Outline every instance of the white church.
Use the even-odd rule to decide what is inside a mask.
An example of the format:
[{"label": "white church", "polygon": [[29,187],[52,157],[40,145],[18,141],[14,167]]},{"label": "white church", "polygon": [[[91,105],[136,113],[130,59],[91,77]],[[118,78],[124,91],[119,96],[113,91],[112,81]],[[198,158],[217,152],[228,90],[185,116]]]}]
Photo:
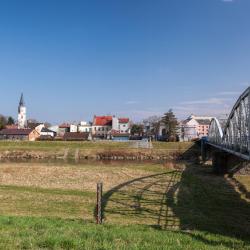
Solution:
[{"label": "white church", "polygon": [[23,94],[22,92],[18,108],[18,129],[22,129],[26,128],[27,124],[26,109],[23,96]]}]

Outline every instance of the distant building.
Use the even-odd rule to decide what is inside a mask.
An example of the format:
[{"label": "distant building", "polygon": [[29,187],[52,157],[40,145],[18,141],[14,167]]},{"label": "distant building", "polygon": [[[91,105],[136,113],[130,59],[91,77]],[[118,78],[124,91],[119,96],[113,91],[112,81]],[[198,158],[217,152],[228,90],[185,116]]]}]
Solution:
[{"label": "distant building", "polygon": [[125,133],[130,134],[130,130],[131,126],[129,118],[118,118],[119,124],[119,132],[121,133]]},{"label": "distant building", "polygon": [[81,121],[79,125],[78,126],[78,132],[86,132],[91,133],[92,131],[92,124],[85,121]]},{"label": "distant building", "polygon": [[108,135],[112,129],[112,121],[113,117],[111,116],[94,116],[92,128],[92,133],[93,137],[96,137],[102,139],[107,139]]},{"label": "distant building", "polygon": [[78,132],[78,126],[74,124],[70,124],[70,132],[73,133]]},{"label": "distant building", "polygon": [[35,141],[38,137],[39,139],[40,134],[34,129],[35,130],[29,129],[4,129],[0,131],[0,140],[18,140]]},{"label": "distant building", "polygon": [[34,122],[29,122],[28,120],[27,124],[27,128],[34,130],[34,128],[37,132],[41,133],[41,130],[45,127],[44,123]]},{"label": "distant building", "polygon": [[64,137],[63,135],[63,140],[68,141],[85,141],[90,140],[90,134],[85,132],[84,133],[74,132],[65,132]]},{"label": "distant building", "polygon": [[44,137],[49,137],[54,138],[56,136],[56,132],[53,131],[47,128],[44,127],[41,129],[40,136],[46,138]]},{"label": "distant building", "polygon": [[19,129],[23,129],[25,128],[27,124],[26,109],[25,105],[24,100],[23,94],[21,94],[21,96],[18,108],[18,127]]},{"label": "distant building", "polygon": [[130,134],[130,122],[129,118],[118,118],[114,116],[94,116],[92,128],[92,134],[94,137],[98,137],[104,139],[111,139],[112,135],[115,134]]},{"label": "distant building", "polygon": [[59,126],[58,125],[55,125],[48,127],[48,129],[56,133],[57,135],[59,132]]},{"label": "distant building", "polygon": [[191,115],[185,120],[181,122],[180,123],[179,136],[181,141],[190,141],[192,140],[201,138],[208,135],[210,123],[213,117],[203,116],[199,116]]},{"label": "distant building", "polygon": [[63,137],[66,132],[70,132],[70,129],[71,125],[67,123],[62,123],[64,124],[59,125],[58,132],[58,136]]},{"label": "distant building", "polygon": [[111,135],[111,139],[114,141],[129,141],[130,137],[130,134],[128,133],[112,133]]},{"label": "distant building", "polygon": [[13,125],[6,125],[5,128],[8,129],[18,129],[18,126],[15,124],[11,124]]}]

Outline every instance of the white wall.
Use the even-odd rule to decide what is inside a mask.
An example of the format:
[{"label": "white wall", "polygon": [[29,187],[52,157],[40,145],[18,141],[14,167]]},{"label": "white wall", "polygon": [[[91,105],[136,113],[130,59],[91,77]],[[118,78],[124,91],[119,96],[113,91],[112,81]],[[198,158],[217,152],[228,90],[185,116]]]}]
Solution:
[{"label": "white wall", "polygon": [[48,129],[53,131],[58,134],[59,130],[59,126],[57,125],[53,126],[52,126],[48,128]]},{"label": "white wall", "polygon": [[49,136],[54,137],[54,133],[52,132],[41,132],[40,135],[45,136]]},{"label": "white wall", "polygon": [[122,133],[130,133],[130,127],[129,123],[120,123],[119,126],[119,131]]},{"label": "white wall", "polygon": [[20,108],[20,113],[18,115],[18,128],[25,128],[26,124],[26,107],[22,106]]},{"label": "white wall", "polygon": [[82,126],[84,125],[79,125],[78,128],[78,132],[91,132],[92,126],[90,125],[86,125]]},{"label": "white wall", "polygon": [[70,132],[78,132],[78,126],[76,125],[72,125],[74,124],[70,125]]},{"label": "white wall", "polygon": [[119,119],[117,117],[113,117],[112,120],[112,129],[118,131],[119,129]]}]

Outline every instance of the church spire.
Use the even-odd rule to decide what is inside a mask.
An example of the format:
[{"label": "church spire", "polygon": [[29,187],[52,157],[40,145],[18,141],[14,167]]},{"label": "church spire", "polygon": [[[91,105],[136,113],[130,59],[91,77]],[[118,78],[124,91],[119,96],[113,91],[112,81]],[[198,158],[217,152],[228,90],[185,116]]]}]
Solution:
[{"label": "church spire", "polygon": [[19,106],[24,106],[24,100],[23,93],[21,93],[21,98],[20,99]]}]

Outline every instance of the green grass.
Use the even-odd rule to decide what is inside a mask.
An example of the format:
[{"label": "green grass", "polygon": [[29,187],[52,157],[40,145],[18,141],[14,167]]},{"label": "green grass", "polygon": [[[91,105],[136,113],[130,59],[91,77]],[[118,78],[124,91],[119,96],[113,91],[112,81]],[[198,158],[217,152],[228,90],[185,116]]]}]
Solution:
[{"label": "green grass", "polygon": [[114,249],[186,249],[249,249],[249,246],[240,239],[231,238],[206,232],[200,232],[196,231],[190,232],[181,232],[157,230],[149,227],[134,225],[127,226],[111,225],[103,225],[99,226],[88,222],[83,222],[79,220],[51,219],[43,218],[32,218],[12,217],[0,216],[0,248],[5,250],[24,249]]},{"label": "green grass", "polygon": [[[1,182],[0,189],[0,249],[250,249],[250,202],[248,195],[250,188],[250,176],[233,176],[239,182],[243,180],[240,190],[228,178],[213,175],[210,168],[186,162],[182,162],[172,166],[178,168],[178,164],[185,166],[184,172],[170,167],[165,164],[135,164],[119,163],[66,166],[62,173],[59,165],[48,164],[47,168],[42,164],[38,166],[27,165],[28,172],[24,172],[24,165],[4,164],[0,166],[1,178],[6,178],[6,183]],[[98,226],[94,224],[95,199],[96,201],[95,188],[96,182],[91,180],[97,175],[104,180],[103,212],[104,216],[104,225]],[[51,174],[58,174],[56,181],[61,181],[65,184],[81,180],[78,187],[72,188],[52,188],[53,184],[49,179]],[[27,181],[30,174],[39,175],[42,168],[48,175],[42,173],[41,182],[35,186]],[[84,181],[89,183],[89,187],[93,187],[92,191],[82,189],[81,186]],[[88,178],[79,179],[79,175],[88,171]],[[20,178],[23,182],[19,186],[15,185],[16,178]],[[16,176],[16,171],[19,171],[12,184],[10,176]],[[113,183],[107,189],[108,182]]]},{"label": "green grass", "polygon": [[66,148],[74,150],[77,149],[115,149],[128,148],[128,143],[124,142],[114,142],[110,141],[98,142],[77,142],[55,141],[37,141],[33,142],[25,141],[0,141],[0,151],[3,150],[32,150],[37,151],[35,150],[44,151],[52,150],[55,151],[62,150]]},{"label": "green grass", "polygon": [[[0,141],[0,151],[3,150],[45,150],[43,151],[52,150],[61,150],[67,148],[71,150],[80,149],[87,149],[91,150],[92,149],[113,150],[126,149],[130,148],[130,142],[115,142],[111,141],[85,142],[78,142],[56,141],[37,141],[33,142],[25,141]],[[176,150],[186,150],[192,147],[195,144],[191,142],[153,142],[153,146],[155,149]]]}]

